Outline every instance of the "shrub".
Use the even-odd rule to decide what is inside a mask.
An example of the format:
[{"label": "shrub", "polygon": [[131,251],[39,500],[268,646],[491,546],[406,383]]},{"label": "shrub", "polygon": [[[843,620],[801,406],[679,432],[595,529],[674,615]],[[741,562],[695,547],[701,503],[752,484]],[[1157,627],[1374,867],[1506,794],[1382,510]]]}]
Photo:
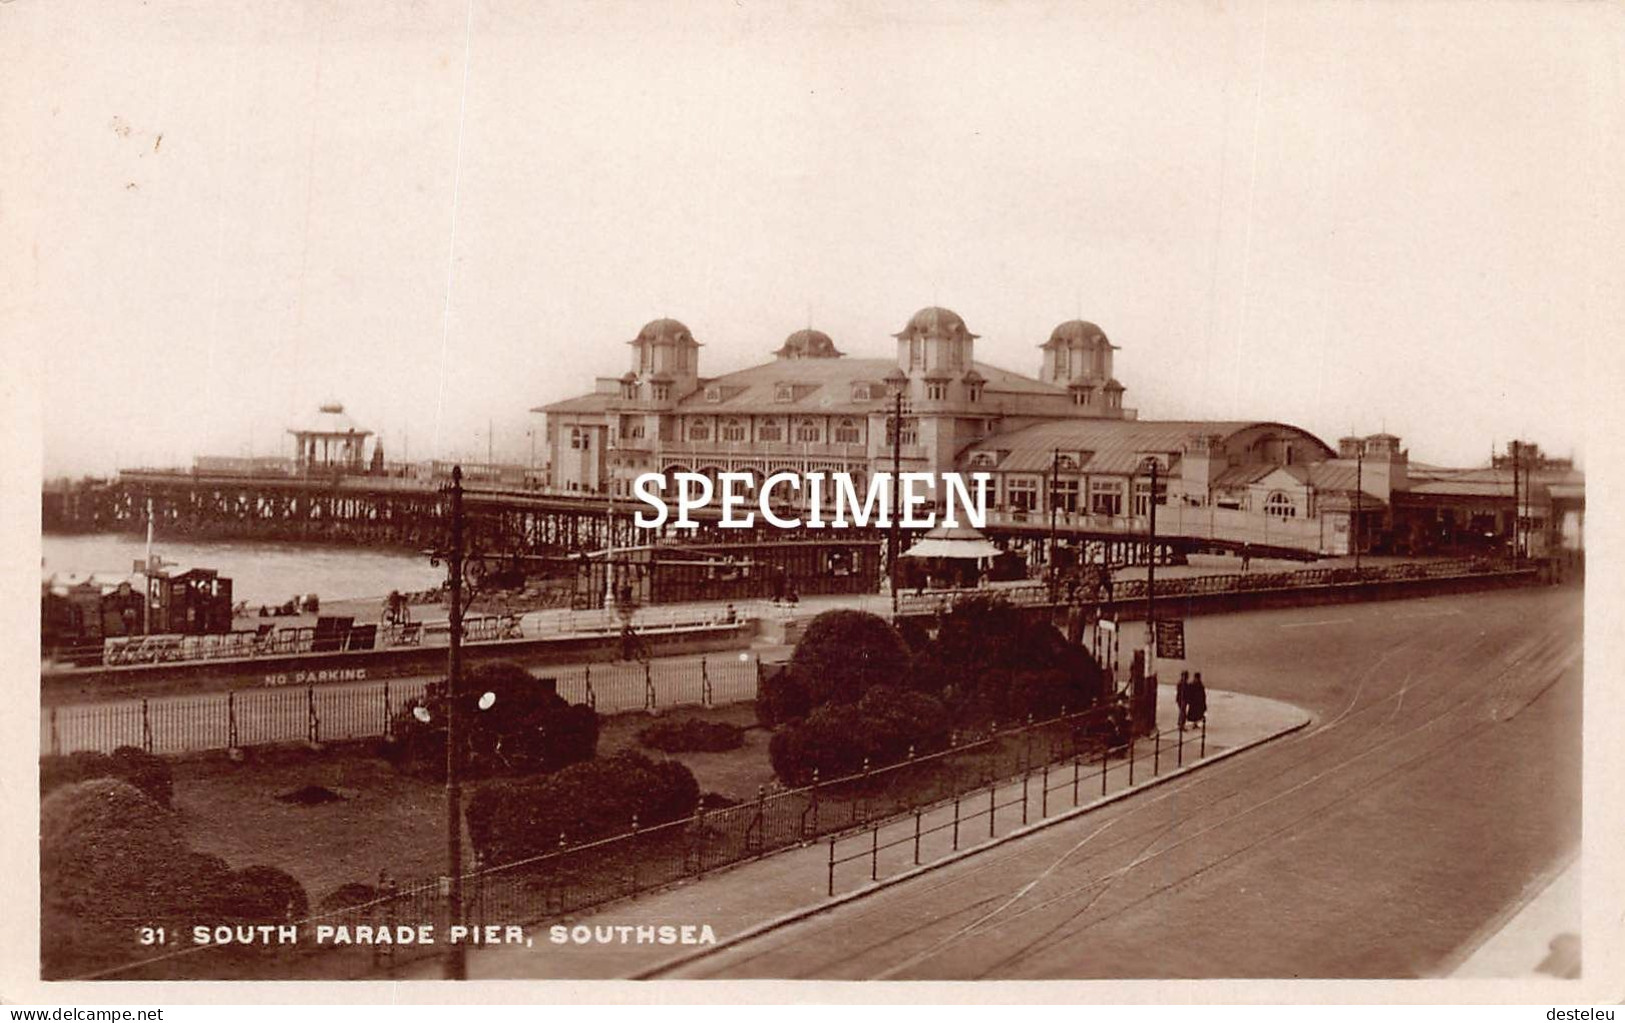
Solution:
[{"label": "shrub", "polygon": [[122,746],[115,749],[110,759],[111,773],[133,785],[154,799],[161,806],[168,807],[172,805],[173,783],[173,772],[167,760],[133,746]]},{"label": "shrub", "polygon": [[488,864],[505,863],[547,853],[557,849],[561,835],[571,842],[582,842],[628,831],[634,817],[644,829],[693,814],[700,792],[691,771],[677,761],[655,761],[635,751],[623,751],[612,756],[572,764],[544,777],[496,780],[482,785],[469,801],[464,815],[474,844]]},{"label": "shrub", "polygon": [[319,912],[329,913],[344,909],[366,905],[377,900],[381,895],[378,889],[363,883],[351,882],[340,886],[322,899],[318,905]]},{"label": "shrub", "polygon": [[859,611],[842,609],[824,612],[814,618],[797,644],[791,659],[791,671],[806,689],[812,707],[831,702],[855,703],[867,688],[876,684],[904,684],[908,677],[912,659],[908,646],[893,627],[877,615]]},{"label": "shrub", "polygon": [[237,894],[231,869],[224,859],[215,855],[190,850],[182,861],[176,888],[181,903],[189,905],[196,916],[196,922],[210,924],[235,920]]},{"label": "shrub", "polygon": [[233,897],[232,917],[236,922],[256,924],[275,924],[292,923],[308,916],[308,898],[302,885],[291,875],[278,868],[262,865],[254,865],[232,872],[229,878]]},{"label": "shrub", "polygon": [[787,664],[774,669],[764,671],[755,703],[756,716],[759,724],[770,729],[788,722],[804,718],[812,707],[811,698],[806,687]]},{"label": "shrub", "polygon": [[[467,729],[468,751],[465,767],[468,777],[552,771],[569,764],[589,759],[595,754],[599,731],[598,714],[589,706],[570,703],[547,689],[523,667],[508,661],[481,663],[465,673],[460,689],[460,727]],[[445,683],[430,684],[423,698],[408,701],[392,720],[394,742],[385,746],[385,755],[405,770],[434,780],[444,778],[447,701]],[[487,692],[494,698],[489,710],[481,710],[478,703]],[[425,723],[415,715],[419,706],[428,711],[429,721]]]},{"label": "shrub", "polygon": [[161,806],[168,807],[172,804],[173,781],[172,770],[166,760],[133,746],[120,746],[111,756],[95,751],[77,751],[66,756],[44,756],[40,763],[41,797],[63,786],[98,778],[113,778],[125,781],[142,791]]},{"label": "shrub", "polygon": [[945,748],[950,731],[949,715],[941,702],[932,696],[891,686],[875,686],[857,704],[830,704],[815,709],[805,720],[788,725],[774,734],[769,746],[769,757],[776,776],[786,785],[799,786],[811,783],[814,770],[825,781],[860,772],[867,761],[870,769],[905,760],[911,747],[918,756]]},{"label": "shrub", "polygon": [[1086,649],[1069,641],[1046,620],[1032,618],[1000,599],[981,597],[960,603],[945,615],[936,639],[922,651],[916,661],[914,684],[919,688],[939,692],[961,723],[1014,720],[1052,716],[1063,708],[1080,711],[1096,703],[1104,691],[1103,671]]},{"label": "shrub", "polygon": [[137,926],[173,926],[191,916],[196,893],[180,881],[191,862],[175,816],[129,783],[104,777],[59,787],[42,800],[40,854],[42,964],[47,977],[87,971],[124,960],[130,955]]},{"label": "shrub", "polygon": [[743,728],[723,722],[712,722],[694,718],[658,721],[638,732],[640,745],[665,752],[717,752],[739,748],[743,742]]},{"label": "shrub", "polygon": [[98,751],[82,750],[66,755],[49,755],[41,757],[40,768],[41,794],[42,798],[59,787],[101,777],[111,777],[113,773],[110,757]]}]

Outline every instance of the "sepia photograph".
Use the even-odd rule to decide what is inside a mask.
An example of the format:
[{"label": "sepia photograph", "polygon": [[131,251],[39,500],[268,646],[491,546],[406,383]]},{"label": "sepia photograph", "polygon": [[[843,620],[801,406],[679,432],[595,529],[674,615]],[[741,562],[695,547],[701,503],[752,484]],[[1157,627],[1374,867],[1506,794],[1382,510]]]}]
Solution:
[{"label": "sepia photograph", "polygon": [[[1125,1000],[1617,1002],[1621,920],[1617,664],[1586,643],[1608,643],[1609,536],[1587,533],[1587,478],[1607,483],[1619,374],[1625,20],[1615,4],[1504,2],[689,2],[6,0],[0,3],[7,335],[18,340],[8,397],[9,863],[29,894],[6,954],[7,999],[129,1000],[141,981],[184,1003],[229,980],[235,998],[321,1001],[388,981],[391,998],[457,1000],[501,980],[505,998],[558,999],[558,981],[614,981],[620,1000],[656,999],[669,981],[757,981],[758,999]],[[681,998],[728,1000],[728,985],[688,983]]]}]

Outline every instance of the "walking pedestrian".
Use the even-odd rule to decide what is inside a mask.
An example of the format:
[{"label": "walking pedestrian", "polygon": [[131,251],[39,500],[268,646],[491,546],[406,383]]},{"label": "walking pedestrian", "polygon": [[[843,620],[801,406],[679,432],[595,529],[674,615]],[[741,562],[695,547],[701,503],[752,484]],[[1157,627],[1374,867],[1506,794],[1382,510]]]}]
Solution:
[{"label": "walking pedestrian", "polygon": [[1175,699],[1178,710],[1178,724],[1181,731],[1185,730],[1189,697],[1189,671],[1181,671],[1176,687]]},{"label": "walking pedestrian", "polygon": [[1187,691],[1187,698],[1186,717],[1193,727],[1204,720],[1206,708],[1206,694],[1201,672],[1196,672],[1190,682]]}]

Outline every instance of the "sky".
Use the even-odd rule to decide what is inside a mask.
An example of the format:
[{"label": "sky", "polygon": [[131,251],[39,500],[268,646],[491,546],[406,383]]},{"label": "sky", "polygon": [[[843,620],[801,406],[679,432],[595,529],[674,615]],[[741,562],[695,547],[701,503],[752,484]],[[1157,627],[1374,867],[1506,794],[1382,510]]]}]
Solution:
[{"label": "sky", "polygon": [[285,428],[332,398],[381,436],[390,457],[530,458],[531,407],[580,393],[630,367],[627,342],[648,319],[676,316],[702,341],[702,375],[764,362],[789,332],[813,324],[852,356],[891,356],[891,337],[918,307],[943,304],[967,319],[980,360],[1036,376],[1040,345],[1058,322],[1083,316],[1120,345],[1115,368],[1141,418],[1252,418],[1296,423],[1324,438],[1383,430],[1400,435],[1416,462],[1474,466],[1514,435],[1584,460],[1598,402],[1616,383],[1622,236],[1620,10],[1611,4],[1470,3],[525,3],[494,0],[390,3],[12,0],[0,6],[0,63],[22,84],[0,99],[6,173],[0,191],[14,281],[0,307],[38,363],[22,398],[37,403],[44,474],[100,473],[124,466],[189,464],[194,455],[290,454]]}]

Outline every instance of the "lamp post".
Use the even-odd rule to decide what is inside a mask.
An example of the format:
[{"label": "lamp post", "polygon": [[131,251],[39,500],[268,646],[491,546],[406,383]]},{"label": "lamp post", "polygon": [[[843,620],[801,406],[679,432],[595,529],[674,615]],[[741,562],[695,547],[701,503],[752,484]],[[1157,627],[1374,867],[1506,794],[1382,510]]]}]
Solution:
[{"label": "lamp post", "polygon": [[1514,440],[1508,443],[1512,460],[1513,515],[1512,526],[1512,563],[1516,568],[1521,560],[1521,545],[1520,534],[1521,520],[1519,467],[1520,457],[1520,441]]},{"label": "lamp post", "polygon": [[1357,450],[1357,472],[1356,489],[1354,497],[1354,513],[1350,533],[1354,556],[1354,567],[1357,573],[1360,569],[1361,547],[1361,503],[1363,491],[1363,455],[1364,443],[1363,439],[1358,441]]},{"label": "lamp post", "polygon": [[[459,687],[461,668],[464,522],[462,472],[459,464],[453,467],[450,489],[451,511],[451,540],[448,561],[450,596],[448,666],[446,689],[446,761],[448,913],[452,924],[462,924],[462,854],[460,773],[462,744],[459,724]],[[466,980],[466,959],[464,942],[452,942],[448,945],[445,975],[450,980]]]},{"label": "lamp post", "polygon": [[1155,634],[1154,591],[1155,573],[1156,497],[1159,463],[1157,459],[1153,457],[1145,460],[1150,474],[1150,489],[1148,497],[1147,577],[1146,600],[1146,614],[1148,643],[1146,673],[1151,674],[1151,660],[1154,655],[1156,638]]},{"label": "lamp post", "polygon": [[1048,565],[1048,585],[1050,600],[1053,604],[1056,598],[1057,588],[1056,554],[1057,528],[1056,487],[1059,468],[1059,448],[1052,451],[1052,461],[1047,498],[1049,508]]},{"label": "lamp post", "polygon": [[891,511],[888,534],[888,562],[891,596],[891,607],[894,619],[899,609],[899,552],[898,531],[900,485],[900,472],[903,386],[893,386],[893,425],[892,429],[893,453],[893,473],[891,483]]}]

